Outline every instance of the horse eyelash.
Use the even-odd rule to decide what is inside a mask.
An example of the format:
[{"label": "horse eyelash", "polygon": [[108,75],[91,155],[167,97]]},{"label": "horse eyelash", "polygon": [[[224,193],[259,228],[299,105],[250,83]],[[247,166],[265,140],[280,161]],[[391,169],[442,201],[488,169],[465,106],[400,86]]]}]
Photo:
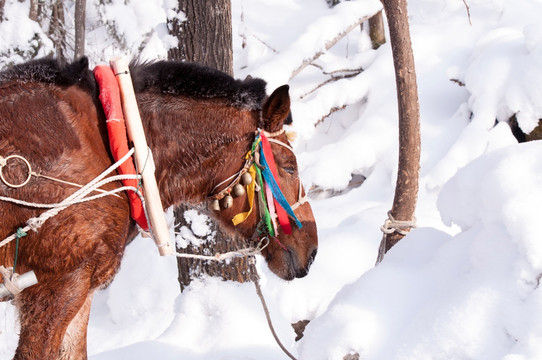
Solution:
[{"label": "horse eyelash", "polygon": [[284,167],[283,170],[287,173],[291,175],[293,175],[295,171],[296,170],[292,167]]}]

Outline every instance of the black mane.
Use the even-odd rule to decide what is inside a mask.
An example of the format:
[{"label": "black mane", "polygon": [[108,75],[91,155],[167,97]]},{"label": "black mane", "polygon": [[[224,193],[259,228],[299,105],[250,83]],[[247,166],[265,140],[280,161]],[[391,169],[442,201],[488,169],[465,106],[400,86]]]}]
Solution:
[{"label": "black mane", "polygon": [[266,82],[258,78],[249,78],[243,81],[234,79],[226,73],[194,63],[166,61],[147,63],[132,63],[130,69],[134,86],[136,92],[140,92],[154,88],[159,92],[196,98],[219,99],[224,99],[234,106],[248,108],[252,110],[259,110],[266,95],[265,90]]},{"label": "black mane", "polygon": [[88,67],[89,63],[87,57],[82,58],[69,64],[62,64],[57,60],[53,58],[42,58],[15,65],[0,72],[0,83],[9,81],[28,82],[36,81],[51,84],[55,84],[63,86],[69,86],[77,84],[93,93],[96,91],[96,84],[92,73]]},{"label": "black mane", "polygon": [[[168,61],[156,61],[158,62],[141,63],[133,62],[130,66],[132,79],[136,93],[154,89],[162,93],[198,98],[217,99],[222,99],[229,102],[232,106],[247,108],[253,110],[260,110],[266,94],[265,90],[266,84],[264,80],[256,78],[248,78],[243,81],[234,79],[230,76],[220,71],[193,63]],[[97,85],[89,65],[88,57],[84,57],[69,64],[62,64],[57,60],[51,57],[38,59],[15,65],[0,72],[0,83],[9,81],[28,82],[34,81],[65,86],[78,85],[92,94],[97,95]]]}]

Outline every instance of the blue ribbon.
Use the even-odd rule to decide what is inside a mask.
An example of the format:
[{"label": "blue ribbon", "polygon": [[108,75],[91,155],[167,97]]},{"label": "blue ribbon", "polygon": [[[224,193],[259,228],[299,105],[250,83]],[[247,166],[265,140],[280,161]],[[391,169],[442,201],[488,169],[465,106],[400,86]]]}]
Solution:
[{"label": "blue ribbon", "polygon": [[[301,229],[302,225],[294,213],[294,212],[287,200],[285,198],[281,190],[273,176],[272,172],[270,170],[262,148],[260,148],[260,162],[263,168],[262,170],[262,174],[265,180],[270,186],[273,196],[277,201],[285,210],[290,217],[294,220],[297,226]],[[273,201],[270,198],[269,201]]]}]

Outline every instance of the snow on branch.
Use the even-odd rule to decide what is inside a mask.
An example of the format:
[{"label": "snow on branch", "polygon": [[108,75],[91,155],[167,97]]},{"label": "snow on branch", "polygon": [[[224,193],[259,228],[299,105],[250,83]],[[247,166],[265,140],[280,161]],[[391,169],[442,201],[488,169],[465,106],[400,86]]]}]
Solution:
[{"label": "snow on branch", "polygon": [[307,58],[294,70],[290,76],[290,80],[296,76],[306,67],[312,63],[327,51],[331,48],[345,36],[354,29],[360,26],[360,24],[369,19],[373,15],[366,15],[359,18],[348,26],[348,27],[339,33],[332,39],[326,42],[323,50],[319,50],[309,58]]},{"label": "snow on branch", "polygon": [[[333,8],[328,16],[322,17],[307,27],[301,36],[286,49],[269,57],[267,61],[252,74],[267,80],[271,89],[286,83],[298,74],[307,66],[317,59],[363,22],[382,10],[382,3],[377,0],[343,2]],[[282,65],[278,71],[277,62]]]}]

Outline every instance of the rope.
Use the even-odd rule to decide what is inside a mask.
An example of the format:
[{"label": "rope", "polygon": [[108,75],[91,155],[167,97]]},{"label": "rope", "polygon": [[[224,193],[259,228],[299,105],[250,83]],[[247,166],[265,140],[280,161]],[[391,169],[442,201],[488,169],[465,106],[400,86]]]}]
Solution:
[{"label": "rope", "polygon": [[[27,206],[40,207],[46,205],[45,207],[54,207],[36,217],[32,218],[27,221],[27,226],[18,229],[17,232],[6,238],[0,242],[0,247],[4,246],[17,238],[20,231],[26,233],[31,230],[36,231],[41,227],[46,220],[54,216],[71,205],[89,201],[128,189],[135,191],[140,196],[139,190],[132,187],[124,187],[113,190],[109,192],[93,196],[85,197],[90,193],[107,183],[118,180],[119,177],[130,176],[135,175],[120,175],[110,177],[104,180],[106,176],[117,168],[133,154],[134,150],[133,148],[115,163],[86,185],[82,187],[71,195],[61,202],[56,204],[40,204],[26,203]],[[6,198],[2,197],[1,200],[17,203],[21,202],[21,200]]]},{"label": "rope", "polygon": [[386,235],[396,232],[401,235],[406,236],[411,229],[416,227],[416,219],[414,216],[412,220],[404,221],[396,220],[391,213],[391,210],[387,212],[388,218],[380,228],[383,233],[383,236],[379,248],[376,263],[377,266],[383,260],[386,250]]},{"label": "rope", "polygon": [[11,268],[5,268],[4,266],[0,266],[0,274],[2,275],[3,279],[3,284],[8,291],[13,295],[17,295],[17,294],[21,293],[22,290],[17,287],[13,282],[14,279],[18,277],[19,276],[13,272],[15,271]]},{"label": "rope", "polygon": [[293,360],[297,360],[286,348],[282,343],[279,338],[273,326],[271,316],[261,289],[259,282],[259,276],[253,260],[250,263],[251,270],[256,276],[253,282],[255,286],[257,294],[259,298],[263,308],[269,328],[276,342],[281,349],[289,358]]},{"label": "rope", "polygon": [[386,219],[384,225],[382,225],[380,229],[385,234],[390,234],[396,232],[404,236],[409,232],[411,228],[416,228],[416,220],[415,216],[412,220],[403,221],[397,220],[392,216],[391,211],[388,211],[388,219]]},{"label": "rope", "polygon": [[18,259],[19,245],[19,240],[23,237],[27,235],[26,231],[25,233],[21,228],[18,228],[16,234],[16,243],[14,260],[13,269],[13,273],[17,272],[16,271],[16,267]]},{"label": "rope", "polygon": [[265,314],[268,326],[277,344],[285,354],[293,360],[297,360],[285,347],[280,340],[273,326],[271,316],[261,289],[259,282],[259,275],[255,266],[255,260],[254,256],[260,254],[263,249],[269,245],[269,238],[266,236],[261,239],[256,248],[248,248],[229,252],[222,254],[218,253],[213,256],[209,256],[193,254],[176,253],[177,257],[182,258],[188,258],[221,262],[236,257],[250,257],[249,262],[249,266],[251,270],[255,275],[254,284]]},{"label": "rope", "polygon": [[212,256],[193,254],[180,253],[176,252],[176,256],[180,258],[189,258],[202,260],[222,262],[231,259],[231,258],[252,256],[260,254],[262,250],[266,248],[269,244],[269,240],[268,237],[263,237],[255,248],[247,248],[234,251],[227,252],[223,254],[218,253]]}]

